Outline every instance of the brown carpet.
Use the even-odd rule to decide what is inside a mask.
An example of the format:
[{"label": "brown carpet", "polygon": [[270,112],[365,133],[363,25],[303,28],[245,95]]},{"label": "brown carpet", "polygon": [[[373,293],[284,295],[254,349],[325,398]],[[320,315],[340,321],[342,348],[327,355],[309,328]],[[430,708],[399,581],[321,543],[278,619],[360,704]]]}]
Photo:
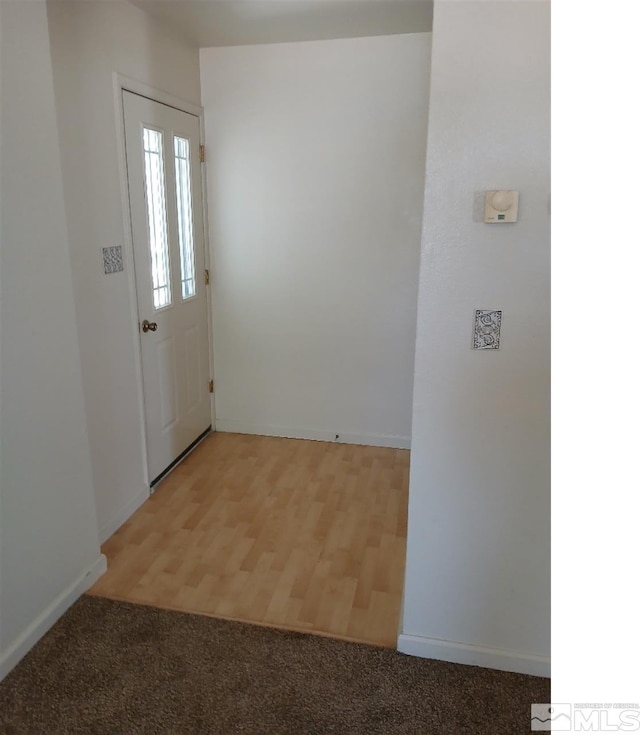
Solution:
[{"label": "brown carpet", "polygon": [[530,733],[530,703],[550,701],[550,687],[547,679],[409,657],[386,649],[84,596],[79,600],[0,684],[0,733],[137,733],[289,735],[418,735],[435,734],[512,735]]}]

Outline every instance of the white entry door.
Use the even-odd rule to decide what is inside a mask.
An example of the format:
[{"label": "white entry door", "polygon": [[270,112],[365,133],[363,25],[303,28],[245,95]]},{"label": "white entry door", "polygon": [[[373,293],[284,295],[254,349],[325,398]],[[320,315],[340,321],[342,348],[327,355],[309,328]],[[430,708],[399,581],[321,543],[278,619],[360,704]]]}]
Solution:
[{"label": "white entry door", "polygon": [[209,391],[209,347],[204,258],[204,239],[199,120],[196,116],[123,90],[126,153],[141,347],[149,478],[152,485],[211,427],[211,397]]}]

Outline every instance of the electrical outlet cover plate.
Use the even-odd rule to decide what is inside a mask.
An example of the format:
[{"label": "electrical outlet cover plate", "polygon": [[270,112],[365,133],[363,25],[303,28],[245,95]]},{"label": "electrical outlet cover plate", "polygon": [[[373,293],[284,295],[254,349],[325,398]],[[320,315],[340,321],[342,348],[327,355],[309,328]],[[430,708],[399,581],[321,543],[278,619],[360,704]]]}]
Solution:
[{"label": "electrical outlet cover plate", "polygon": [[502,314],[502,310],[475,310],[475,322],[473,348],[482,350],[491,349],[496,350],[500,348],[500,334]]},{"label": "electrical outlet cover plate", "polygon": [[519,195],[518,191],[501,190],[485,191],[485,202],[484,223],[513,223],[517,222],[518,213]]}]

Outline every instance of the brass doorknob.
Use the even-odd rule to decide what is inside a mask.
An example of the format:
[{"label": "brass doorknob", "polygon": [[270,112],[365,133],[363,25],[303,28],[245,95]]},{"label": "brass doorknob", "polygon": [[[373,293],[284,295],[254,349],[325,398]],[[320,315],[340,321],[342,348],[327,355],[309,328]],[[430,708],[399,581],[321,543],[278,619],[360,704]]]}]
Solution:
[{"label": "brass doorknob", "polygon": [[149,331],[155,332],[157,329],[157,323],[155,322],[149,322],[148,320],[144,320],[142,323],[142,330],[145,334]]}]

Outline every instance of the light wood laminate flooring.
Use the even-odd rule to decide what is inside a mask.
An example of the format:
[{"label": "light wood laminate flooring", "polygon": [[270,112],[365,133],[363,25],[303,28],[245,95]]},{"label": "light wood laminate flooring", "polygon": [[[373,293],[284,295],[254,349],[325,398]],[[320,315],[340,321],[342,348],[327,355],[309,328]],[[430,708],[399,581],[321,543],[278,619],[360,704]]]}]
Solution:
[{"label": "light wood laminate flooring", "polygon": [[157,486],[155,493],[102,547],[108,561],[108,572],[90,589],[92,595],[389,646],[396,645],[405,562],[409,451],[324,442],[222,433],[211,434]]}]

